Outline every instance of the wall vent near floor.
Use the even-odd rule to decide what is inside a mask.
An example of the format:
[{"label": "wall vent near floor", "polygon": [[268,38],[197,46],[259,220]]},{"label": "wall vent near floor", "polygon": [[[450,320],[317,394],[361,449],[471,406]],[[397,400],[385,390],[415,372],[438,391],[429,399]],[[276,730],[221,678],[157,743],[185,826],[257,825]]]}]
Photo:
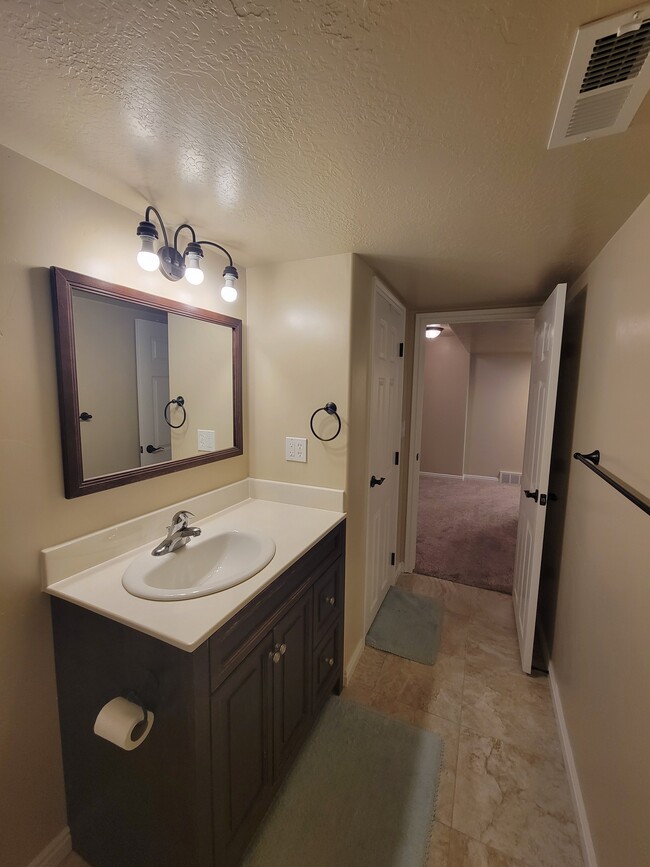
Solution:
[{"label": "wall vent near floor", "polygon": [[578,30],[557,110],[548,146],[549,149],[574,142],[621,132],[627,129],[650,87],[650,3],[623,13],[581,26]]},{"label": "wall vent near floor", "polygon": [[500,483],[510,484],[517,485],[521,484],[522,473],[520,472],[505,471],[501,470],[498,477]]}]

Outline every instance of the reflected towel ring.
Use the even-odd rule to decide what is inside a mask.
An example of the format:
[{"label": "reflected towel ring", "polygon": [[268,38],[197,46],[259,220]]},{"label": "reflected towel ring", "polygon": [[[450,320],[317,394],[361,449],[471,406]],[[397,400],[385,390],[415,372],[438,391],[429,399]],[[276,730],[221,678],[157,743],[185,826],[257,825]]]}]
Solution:
[{"label": "reflected towel ring", "polygon": [[[328,402],[325,406],[317,409],[312,415],[310,421],[310,428],[315,437],[324,442],[328,442],[334,440],[339,434],[341,430],[341,420],[337,412],[337,408],[336,404],[332,402]],[[318,435],[314,429],[313,422],[316,415],[322,411],[326,412],[329,415],[333,415],[337,418],[338,426],[336,432],[330,438],[324,438]]]},{"label": "reflected towel ring", "polygon": [[[165,405],[164,412],[164,420],[170,428],[177,429],[183,426],[186,420],[187,414],[184,405],[185,401],[181,395],[176,398],[171,400]],[[175,404],[183,411],[183,420],[178,424],[172,424],[168,417],[168,409],[171,404]]]}]

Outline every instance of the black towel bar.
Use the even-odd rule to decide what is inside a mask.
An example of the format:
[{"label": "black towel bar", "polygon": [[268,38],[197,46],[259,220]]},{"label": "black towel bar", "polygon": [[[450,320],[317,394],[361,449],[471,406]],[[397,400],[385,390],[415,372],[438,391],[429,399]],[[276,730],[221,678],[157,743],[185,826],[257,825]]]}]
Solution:
[{"label": "black towel bar", "polygon": [[625,486],[621,480],[599,467],[600,459],[600,451],[595,449],[592,453],[584,454],[577,452],[572,456],[586,466],[645,513],[650,515],[650,501],[637,491]]}]

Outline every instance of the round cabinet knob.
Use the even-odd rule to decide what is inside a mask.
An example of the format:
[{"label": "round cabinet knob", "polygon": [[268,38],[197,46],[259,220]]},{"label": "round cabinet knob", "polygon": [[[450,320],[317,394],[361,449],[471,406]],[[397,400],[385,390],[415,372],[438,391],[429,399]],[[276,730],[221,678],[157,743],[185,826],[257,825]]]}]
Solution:
[{"label": "round cabinet knob", "polygon": [[279,651],[281,655],[284,655],[285,654],[287,649],[286,644],[282,643],[279,648]]},{"label": "round cabinet knob", "polygon": [[331,667],[335,666],[334,665],[334,658],[330,657],[325,659],[326,663]]},{"label": "round cabinet knob", "polygon": [[334,596],[330,596],[327,600],[330,605],[333,606],[335,605],[335,598]]},{"label": "round cabinet knob", "polygon": [[269,654],[269,658],[272,659],[273,663],[275,664],[279,663],[280,659],[281,659],[281,655],[279,651],[274,651],[276,652],[270,652]]}]

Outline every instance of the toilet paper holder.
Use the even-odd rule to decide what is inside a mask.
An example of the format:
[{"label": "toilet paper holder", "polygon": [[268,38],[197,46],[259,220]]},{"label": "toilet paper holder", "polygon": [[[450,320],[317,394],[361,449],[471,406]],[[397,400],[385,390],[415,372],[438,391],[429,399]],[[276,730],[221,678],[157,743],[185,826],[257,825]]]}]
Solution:
[{"label": "toilet paper holder", "polygon": [[132,703],[138,705],[141,709],[143,713],[143,718],[131,735],[136,740],[142,726],[147,726],[149,716],[149,712],[144,703],[137,693],[133,690],[129,690],[123,694],[123,697]]}]

